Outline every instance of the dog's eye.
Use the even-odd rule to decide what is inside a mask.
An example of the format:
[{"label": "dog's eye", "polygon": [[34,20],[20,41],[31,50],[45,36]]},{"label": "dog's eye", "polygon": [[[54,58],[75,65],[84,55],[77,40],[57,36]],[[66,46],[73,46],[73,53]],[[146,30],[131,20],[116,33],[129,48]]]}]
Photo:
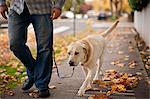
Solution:
[{"label": "dog's eye", "polygon": [[75,52],[75,55],[78,55],[79,53],[80,52]]},{"label": "dog's eye", "polygon": [[68,52],[68,56],[69,55],[72,53]]}]

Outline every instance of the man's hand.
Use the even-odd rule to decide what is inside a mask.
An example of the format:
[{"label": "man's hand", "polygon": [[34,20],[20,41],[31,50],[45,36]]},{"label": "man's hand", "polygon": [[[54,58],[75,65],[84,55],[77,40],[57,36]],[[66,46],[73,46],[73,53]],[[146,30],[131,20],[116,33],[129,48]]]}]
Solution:
[{"label": "man's hand", "polygon": [[3,18],[7,19],[5,11],[6,12],[8,13],[8,9],[6,5],[0,5],[0,12],[3,17]]},{"label": "man's hand", "polygon": [[57,8],[52,8],[52,13],[51,18],[53,19],[57,19],[61,14],[61,9]]}]

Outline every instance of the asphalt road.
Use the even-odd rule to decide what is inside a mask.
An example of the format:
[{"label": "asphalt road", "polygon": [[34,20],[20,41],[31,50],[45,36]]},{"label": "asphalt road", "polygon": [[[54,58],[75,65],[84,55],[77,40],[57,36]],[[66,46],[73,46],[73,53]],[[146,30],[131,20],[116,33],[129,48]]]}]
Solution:
[{"label": "asphalt road", "polygon": [[[60,34],[67,33],[72,34],[74,33],[74,29],[75,27],[75,32],[77,32],[82,31],[88,28],[88,24],[90,24],[91,28],[95,30],[97,30],[101,28],[106,28],[110,27],[110,26],[112,23],[113,22],[99,21],[95,19],[76,19],[75,22],[75,26],[74,24],[74,20],[72,19],[56,19],[58,20],[54,20],[54,34]],[[131,23],[123,22],[118,23],[120,24],[119,27],[133,27],[133,24]],[[8,25],[9,24],[2,24],[0,27],[0,29],[5,28],[7,29]],[[29,27],[29,29],[33,31],[33,28],[31,24]],[[89,21],[90,20],[92,21]]]},{"label": "asphalt road", "polygon": [[[57,19],[59,20],[54,20],[54,33],[65,33],[65,32],[69,33],[73,33],[74,28],[73,30],[74,26],[74,20],[72,19]],[[86,20],[85,19],[81,20],[81,18],[79,21],[79,19],[75,21],[76,26],[75,24],[76,33],[77,32],[83,30],[86,28]],[[0,27],[0,29],[5,28],[7,29],[8,25],[9,24],[4,23],[6,24],[1,24]],[[32,28],[32,26],[29,26],[29,28]]]},{"label": "asphalt road", "polygon": [[75,27],[75,32],[78,32],[84,30],[87,26],[86,21],[88,20],[82,19],[78,19],[74,21],[73,19],[57,19],[59,20],[55,20],[54,23],[54,34],[55,32],[55,31],[57,28],[64,27],[64,31],[57,32],[60,33],[74,33],[74,29]]}]

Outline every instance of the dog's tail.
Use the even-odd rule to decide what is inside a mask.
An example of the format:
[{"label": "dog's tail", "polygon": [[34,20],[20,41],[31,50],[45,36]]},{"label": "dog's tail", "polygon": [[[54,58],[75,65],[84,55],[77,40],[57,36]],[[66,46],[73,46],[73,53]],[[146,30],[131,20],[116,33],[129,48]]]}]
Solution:
[{"label": "dog's tail", "polygon": [[119,20],[117,20],[117,21],[113,23],[113,25],[101,34],[104,38],[105,37],[114,30],[119,22]]}]

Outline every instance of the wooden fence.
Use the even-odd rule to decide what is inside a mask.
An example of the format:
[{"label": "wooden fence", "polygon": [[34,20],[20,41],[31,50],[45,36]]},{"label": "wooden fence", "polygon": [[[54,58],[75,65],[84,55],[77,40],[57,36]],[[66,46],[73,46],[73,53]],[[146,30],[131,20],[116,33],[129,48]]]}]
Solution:
[{"label": "wooden fence", "polygon": [[140,34],[141,37],[145,40],[146,44],[150,47],[150,2],[149,4],[146,8],[141,11],[143,12],[135,12],[134,15],[134,25],[136,29]]}]

